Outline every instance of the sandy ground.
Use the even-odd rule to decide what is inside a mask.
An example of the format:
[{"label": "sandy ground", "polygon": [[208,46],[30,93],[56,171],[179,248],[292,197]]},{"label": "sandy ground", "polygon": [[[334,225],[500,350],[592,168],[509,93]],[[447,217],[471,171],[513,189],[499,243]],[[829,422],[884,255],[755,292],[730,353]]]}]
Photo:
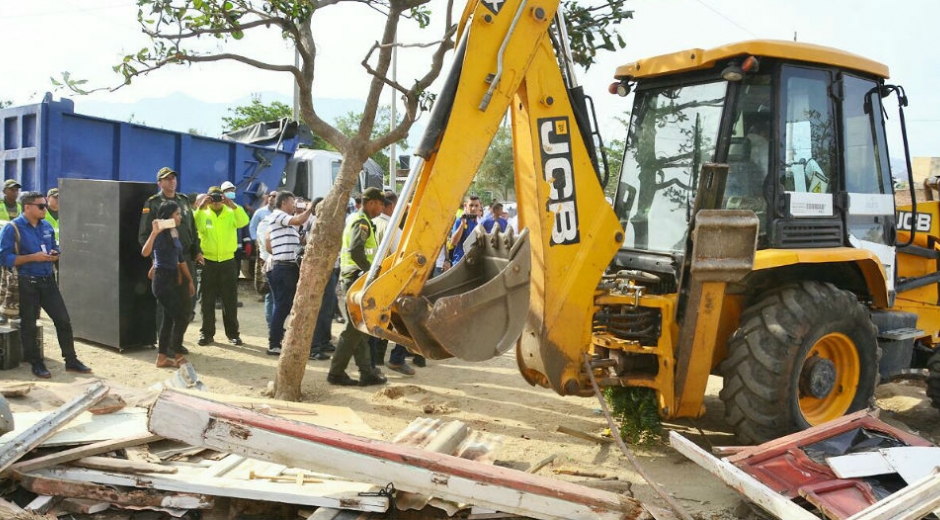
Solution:
[{"label": "sandy ground", "polygon": [[[548,390],[529,386],[518,373],[513,352],[483,363],[469,363],[456,360],[431,361],[411,378],[386,370],[389,380],[387,387],[332,387],[325,382],[329,361],[308,361],[303,387],[305,401],[349,407],[359,414],[365,422],[389,440],[417,416],[432,416],[463,421],[473,428],[504,436],[505,442],[497,456],[499,463],[522,470],[552,454],[561,455],[554,464],[540,471],[540,475],[552,475],[552,469],[565,468],[604,474],[632,484],[626,492],[654,506],[665,507],[614,444],[603,446],[556,432],[558,425],[600,435],[607,425],[595,398],[561,397]],[[262,305],[245,280],[240,297],[245,306],[238,311],[244,345],[237,348],[220,342],[202,348],[195,344],[201,319],[199,313],[187,332],[185,345],[192,351],[188,357],[211,392],[259,397],[275,374],[276,358],[266,355],[267,338]],[[741,499],[738,494],[664,444],[636,451],[645,470],[689,511],[704,519],[738,518],[732,512]],[[156,351],[146,348],[119,352],[79,341],[76,346],[81,359],[95,370],[95,376],[126,386],[143,388],[167,378],[172,372],[154,367]],[[883,385],[878,392],[878,404],[887,411],[881,417],[902,423],[935,442],[940,442],[940,415],[928,404],[921,383]],[[682,420],[666,424],[705,446],[735,444],[721,420],[723,407],[717,396],[722,379],[713,377],[709,383],[706,415],[694,421]],[[55,382],[66,383],[81,379],[64,371],[51,322],[44,319],[46,360]],[[34,381],[26,363],[17,369],[0,372],[0,379]],[[558,475],[554,478],[581,481],[598,479]],[[343,325],[333,324],[333,334],[338,335]],[[221,311],[217,311],[219,330],[221,326]],[[216,339],[225,339],[220,329]],[[356,376],[353,366],[349,375]]]}]

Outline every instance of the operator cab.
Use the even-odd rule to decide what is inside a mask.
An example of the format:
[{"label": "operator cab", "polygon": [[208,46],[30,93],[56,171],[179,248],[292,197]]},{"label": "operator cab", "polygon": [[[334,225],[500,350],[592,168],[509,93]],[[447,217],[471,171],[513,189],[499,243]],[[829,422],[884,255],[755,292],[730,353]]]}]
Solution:
[{"label": "operator cab", "polygon": [[623,247],[614,262],[614,269],[643,269],[678,279],[687,246],[691,216],[703,163],[725,163],[729,170],[719,209],[745,209],[754,211],[760,222],[758,249],[798,249],[848,246],[869,249],[879,256],[893,282],[896,218],[881,99],[891,90],[886,88],[887,68],[875,62],[837,50],[794,42],[750,41],[707,51],[696,49],[636,62],[617,69],[619,84],[636,93],[614,208],[626,232]]}]

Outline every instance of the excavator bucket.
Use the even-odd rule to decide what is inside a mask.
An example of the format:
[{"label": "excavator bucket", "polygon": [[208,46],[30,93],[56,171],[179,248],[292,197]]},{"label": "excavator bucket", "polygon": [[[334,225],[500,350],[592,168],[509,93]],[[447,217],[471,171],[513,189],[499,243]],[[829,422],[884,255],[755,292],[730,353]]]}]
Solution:
[{"label": "excavator bucket", "polygon": [[491,234],[484,233],[482,226],[477,226],[474,231],[475,243],[463,259],[447,272],[429,281],[417,298],[403,298],[398,305],[399,315],[421,353],[432,360],[453,357],[468,361],[483,361],[500,355],[513,347],[522,332],[528,310],[531,262],[528,230],[523,230],[517,238],[511,229],[501,233],[496,226]]}]

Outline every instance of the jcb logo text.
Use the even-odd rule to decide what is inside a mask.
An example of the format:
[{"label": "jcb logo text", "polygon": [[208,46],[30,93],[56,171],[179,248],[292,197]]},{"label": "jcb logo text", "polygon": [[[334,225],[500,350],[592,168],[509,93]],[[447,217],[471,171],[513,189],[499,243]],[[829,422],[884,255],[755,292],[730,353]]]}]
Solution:
[{"label": "jcb logo text", "polygon": [[555,221],[551,237],[551,245],[575,244],[580,241],[572,161],[570,129],[568,117],[538,119],[539,139],[541,158],[545,179],[551,186],[549,193],[548,210],[554,213]]}]

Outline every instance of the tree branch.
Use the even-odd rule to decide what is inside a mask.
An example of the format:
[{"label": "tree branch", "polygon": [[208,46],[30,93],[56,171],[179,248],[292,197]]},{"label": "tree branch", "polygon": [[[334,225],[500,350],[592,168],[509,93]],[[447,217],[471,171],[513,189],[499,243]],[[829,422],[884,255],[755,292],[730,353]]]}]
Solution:
[{"label": "tree branch", "polygon": [[261,26],[277,25],[288,31],[290,24],[280,18],[269,18],[254,21],[233,27],[210,29],[193,29],[175,34],[167,34],[154,30],[143,27],[141,31],[151,38],[175,41],[208,35],[218,35],[229,34],[235,30],[246,31]]}]

